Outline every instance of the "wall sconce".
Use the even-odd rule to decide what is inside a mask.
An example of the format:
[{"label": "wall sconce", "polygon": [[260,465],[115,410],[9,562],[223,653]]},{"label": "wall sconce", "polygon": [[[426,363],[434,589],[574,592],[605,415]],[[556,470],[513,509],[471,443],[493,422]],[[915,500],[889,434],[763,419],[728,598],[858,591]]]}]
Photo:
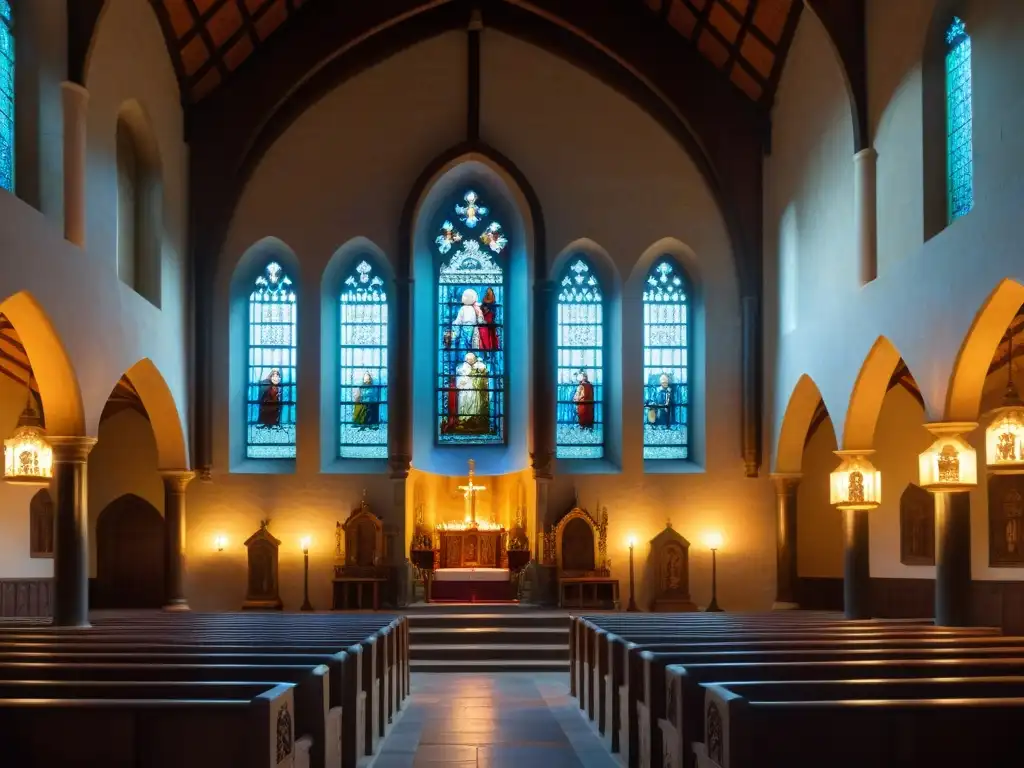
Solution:
[{"label": "wall sconce", "polygon": [[881,474],[866,457],[875,451],[857,451],[841,450],[833,452],[842,460],[839,467],[830,474],[830,504],[841,510],[868,510],[877,508],[881,502]]},{"label": "wall sconce", "polygon": [[932,423],[924,426],[939,438],[927,449],[919,455],[919,484],[922,488],[936,493],[943,492],[967,492],[977,485],[977,453],[960,435],[977,427],[976,423]]},{"label": "wall sconce", "polygon": [[214,546],[218,552],[223,552],[227,544],[227,537],[223,535],[217,535],[214,539]]}]

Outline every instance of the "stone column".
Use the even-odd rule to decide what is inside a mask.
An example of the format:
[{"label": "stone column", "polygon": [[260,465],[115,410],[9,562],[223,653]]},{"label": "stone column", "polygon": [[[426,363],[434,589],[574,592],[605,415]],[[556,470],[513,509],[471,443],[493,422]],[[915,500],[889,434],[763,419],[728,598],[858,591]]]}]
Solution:
[{"label": "stone column", "polygon": [[47,438],[53,450],[53,478],[51,487],[55,498],[55,535],[53,621],[54,626],[89,627],[88,614],[89,554],[88,537],[87,480],[87,462],[89,454],[96,442],[96,438],[79,436],[65,437],[54,436]]},{"label": "stone column", "polygon": [[[536,519],[531,533],[534,538],[534,550],[537,563],[543,562],[543,537],[547,520],[550,483],[553,477],[555,454],[555,359],[553,344],[554,283],[538,275],[534,285],[533,351],[533,442],[531,456],[536,495]],[[547,579],[547,569],[539,566],[533,570],[536,576],[535,586],[545,602],[552,602],[553,591]],[[544,260],[538,259],[538,269]]]},{"label": "stone column", "polygon": [[165,587],[164,611],[185,611],[189,610],[184,588],[185,562],[185,536],[186,488],[195,476],[195,472],[188,470],[161,471],[164,487],[165,557],[164,581]]},{"label": "stone column", "polygon": [[971,626],[970,594],[972,577],[971,560],[970,494],[965,492],[954,493],[940,492],[935,494],[935,543],[936,565],[935,592],[935,622],[937,626],[960,627]]},{"label": "stone column", "polygon": [[844,608],[847,619],[867,619],[872,617],[871,598],[869,532],[869,523],[868,512],[864,510],[843,510],[844,550]]},{"label": "stone column", "polygon": [[87,125],[89,92],[81,85],[66,81],[62,83],[64,184],[64,233],[67,240],[84,249],[86,241],[86,185]]},{"label": "stone column", "polygon": [[777,576],[777,587],[773,610],[786,610],[799,608],[796,595],[798,580],[797,553],[797,493],[801,475],[773,475],[776,491]]},{"label": "stone column", "polygon": [[874,280],[877,275],[877,187],[876,177],[877,152],[869,147],[854,154],[855,174],[855,199],[854,206],[856,233],[856,244],[858,256],[860,281],[864,285]]},{"label": "stone column", "polygon": [[759,302],[757,296],[743,296],[742,301],[742,450],[746,476],[752,478],[758,476],[761,460],[761,368],[760,364],[762,331],[760,319]]}]

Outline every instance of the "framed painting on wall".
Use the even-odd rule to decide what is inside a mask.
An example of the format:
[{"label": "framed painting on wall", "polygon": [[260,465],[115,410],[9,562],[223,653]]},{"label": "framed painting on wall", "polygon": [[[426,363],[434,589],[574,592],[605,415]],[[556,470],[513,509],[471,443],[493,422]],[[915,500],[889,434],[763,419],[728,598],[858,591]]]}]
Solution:
[{"label": "framed painting on wall", "polygon": [[900,559],[902,564],[912,566],[926,566],[935,564],[935,504],[933,495],[914,483],[908,483],[900,498]]},{"label": "framed painting on wall", "polygon": [[989,563],[991,567],[1024,567],[1024,475],[992,475],[988,479],[989,553]]}]

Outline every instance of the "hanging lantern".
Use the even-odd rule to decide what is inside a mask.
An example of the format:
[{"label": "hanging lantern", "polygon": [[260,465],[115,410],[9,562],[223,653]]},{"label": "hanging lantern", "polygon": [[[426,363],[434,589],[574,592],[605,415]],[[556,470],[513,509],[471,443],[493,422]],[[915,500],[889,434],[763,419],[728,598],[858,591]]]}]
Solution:
[{"label": "hanging lantern", "polygon": [[986,431],[986,461],[989,471],[994,474],[1024,474],[1024,406],[1013,380],[1013,340],[1011,334],[1009,338],[1008,367],[1008,381],[1002,404],[991,412],[991,421]]},{"label": "hanging lantern", "polygon": [[874,451],[855,451],[841,450],[834,453],[842,459],[839,467],[830,474],[830,504],[841,510],[869,510],[878,507],[881,502],[881,474],[866,457]]},{"label": "hanging lantern", "polygon": [[971,423],[956,423],[952,424],[926,424],[926,428],[939,438],[919,456],[919,484],[922,488],[935,492],[957,492],[968,491],[977,485],[977,453],[960,435],[973,429],[978,425]]},{"label": "hanging lantern", "polygon": [[28,401],[12,436],[4,441],[4,473],[6,482],[14,484],[48,486],[52,475],[52,449],[46,439],[41,419],[34,406],[33,397],[30,392]]}]

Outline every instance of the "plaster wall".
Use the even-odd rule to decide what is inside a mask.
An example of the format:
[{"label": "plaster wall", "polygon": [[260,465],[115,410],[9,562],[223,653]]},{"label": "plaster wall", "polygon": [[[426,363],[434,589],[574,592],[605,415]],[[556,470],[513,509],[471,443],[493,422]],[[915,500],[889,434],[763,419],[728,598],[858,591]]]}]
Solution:
[{"label": "plaster wall", "polygon": [[[550,513],[567,511],[578,487],[580,504],[594,512],[609,507],[609,549],[613,570],[627,596],[628,535],[637,536],[638,601],[650,597],[643,575],[647,545],[671,517],[675,528],[691,541],[691,592],[700,605],[710,599],[710,554],[699,542],[706,531],[721,530],[727,542],[719,556],[719,601],[730,608],[768,608],[774,596],[773,490],[769,479],[745,480],[739,448],[740,328],[738,293],[730,244],[720,213],[691,159],[650,117],[617,93],[567,62],[489,28],[482,37],[482,139],[515,162],[539,196],[547,227],[548,260],[582,237],[608,252],[622,286],[622,320],[612,344],[621,346],[622,459],[621,466],[605,464],[580,477],[561,465],[551,488]],[[215,343],[215,482],[193,484],[188,495],[189,600],[195,608],[227,608],[239,605],[245,593],[244,538],[256,530],[261,517],[271,516],[271,531],[284,541],[281,552],[282,598],[293,608],[301,599],[301,535],[312,535],[311,596],[315,606],[327,606],[335,526],[358,502],[365,487],[370,505],[400,530],[413,513],[417,489],[411,481],[401,508],[385,474],[323,473],[321,430],[328,429],[321,359],[320,280],[333,253],[352,238],[364,236],[394,261],[401,208],[417,176],[434,157],[464,138],[465,34],[460,31],[418,44],[337,87],[290,126],[259,163],[237,207],[219,267]],[[239,420],[239,395],[228,389],[231,347],[228,341],[232,274],[247,248],[269,235],[281,239],[296,255],[300,296],[298,450],[294,467],[272,477],[254,470],[231,472],[231,419]],[[640,347],[642,282],[656,255],[675,253],[695,280],[692,368],[694,460],[672,475],[646,471],[641,457],[642,385]],[[440,478],[419,485],[432,510],[448,503],[438,489],[450,481]],[[218,533],[229,536],[230,548],[215,553],[211,542]],[[503,475],[497,487],[514,487]],[[525,493],[533,498],[532,478]]]}]

